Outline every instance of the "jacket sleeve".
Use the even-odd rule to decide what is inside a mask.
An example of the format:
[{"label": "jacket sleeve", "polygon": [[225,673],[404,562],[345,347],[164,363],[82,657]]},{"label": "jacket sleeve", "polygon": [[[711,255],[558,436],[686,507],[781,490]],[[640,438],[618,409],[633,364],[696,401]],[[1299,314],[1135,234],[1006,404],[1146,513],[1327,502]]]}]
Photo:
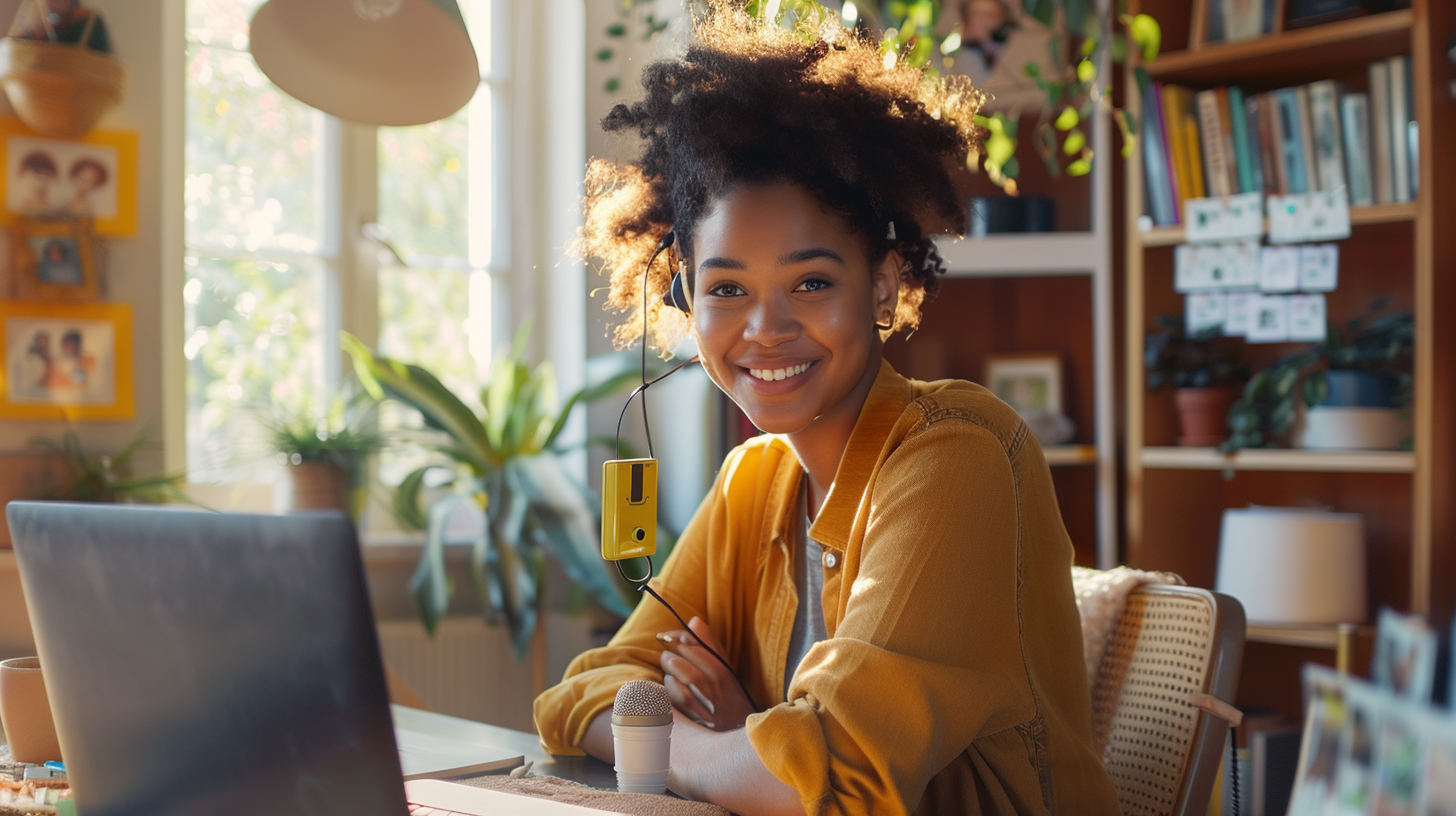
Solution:
[{"label": "jacket sleeve", "polygon": [[[533,715],[542,746],[553,755],[583,755],[579,744],[592,720],[603,710],[611,708],[620,685],[635,679],[664,680],[658,659],[664,647],[655,639],[658,632],[682,628],[667,609],[643,592],[634,611],[606,646],[584,652],[569,664],[562,682],[542,693],[534,702]],[[651,585],[687,620],[697,614],[712,622],[707,612],[707,594],[709,529],[730,468],[725,466]]]},{"label": "jacket sleeve", "polygon": [[854,576],[844,615],[832,637],[815,645],[799,668],[785,703],[748,719],[748,737],[767,769],[800,792],[808,813],[905,813],[917,807],[931,778],[980,737],[1007,731],[1035,718],[1036,709],[1020,645],[1018,492],[1013,469],[1003,446],[993,434],[967,419],[944,419],[908,436],[884,462],[867,498],[872,504],[857,566],[849,552],[846,577]]}]

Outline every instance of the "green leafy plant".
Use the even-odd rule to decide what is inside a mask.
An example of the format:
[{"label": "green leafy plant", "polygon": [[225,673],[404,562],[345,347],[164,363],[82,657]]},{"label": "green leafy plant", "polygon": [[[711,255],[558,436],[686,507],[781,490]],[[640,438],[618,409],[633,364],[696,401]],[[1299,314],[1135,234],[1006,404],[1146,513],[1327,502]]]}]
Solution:
[{"label": "green leafy plant", "polygon": [[260,413],[259,421],[263,428],[266,442],[279,456],[281,461],[291,465],[314,464],[336,468],[344,481],[343,492],[347,499],[351,515],[357,520],[367,500],[367,492],[361,488],[364,483],[363,467],[368,458],[382,449],[387,441],[377,428],[375,402],[358,386],[341,390],[320,406],[309,394],[295,401],[276,401]]},{"label": "green leafy plant", "polygon": [[1155,318],[1160,330],[1147,335],[1144,359],[1148,387],[1153,391],[1164,387],[1181,388],[1200,388],[1225,386],[1244,383],[1249,379],[1249,367],[1242,363],[1239,347],[1219,343],[1219,329],[1213,328],[1187,334],[1183,317],[1178,315],[1163,315]]},{"label": "green leafy plant", "polygon": [[146,441],[148,432],[144,429],[117,454],[92,456],[86,452],[75,430],[67,429],[60,440],[40,439],[32,441],[61,458],[67,471],[67,482],[44,493],[47,499],[64,501],[155,504],[174,502],[194,503],[181,488],[186,482],[185,474],[160,474],[149,476],[130,476],[132,460],[138,448]]},{"label": "green leafy plant", "polygon": [[[522,361],[525,332],[521,332],[509,353],[496,357],[479,401],[485,408],[479,416],[425,368],[376,355],[355,337],[343,332],[340,343],[351,356],[362,387],[376,400],[393,399],[419,410],[430,433],[423,442],[449,464],[429,464],[412,471],[400,484],[396,506],[425,525],[428,537],[410,585],[414,601],[426,630],[432,633],[446,612],[454,590],[446,569],[444,535],[449,518],[467,502],[473,502],[485,513],[486,523],[471,547],[471,574],[490,621],[503,623],[509,630],[518,656],[524,655],[537,626],[546,555],[561,565],[569,579],[611,612],[626,616],[629,608],[600,556],[597,515],[590,495],[567,475],[561,464],[559,438],[575,406],[616,391],[639,375],[626,370],[559,400],[556,376],[548,361],[531,369]],[[420,505],[426,477],[437,470],[452,491],[423,509]]]},{"label": "green leafy plant", "polygon": [[1396,408],[1409,405],[1412,381],[1408,363],[1413,348],[1415,331],[1413,314],[1405,312],[1376,316],[1388,303],[1382,298],[1362,315],[1347,322],[1343,331],[1331,321],[1325,341],[1282,357],[1250,378],[1240,399],[1231,407],[1227,422],[1233,435],[1219,448],[1225,455],[1249,447],[1276,447],[1295,422],[1298,410],[1297,400],[1302,398],[1306,407],[1314,407],[1329,395],[1328,370],[1361,370],[1385,372],[1397,379]]}]

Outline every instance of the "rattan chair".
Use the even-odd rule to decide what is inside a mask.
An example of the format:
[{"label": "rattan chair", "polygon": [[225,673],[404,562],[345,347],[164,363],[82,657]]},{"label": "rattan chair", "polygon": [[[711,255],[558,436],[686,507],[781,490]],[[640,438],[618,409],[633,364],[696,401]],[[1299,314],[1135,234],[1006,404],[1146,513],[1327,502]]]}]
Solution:
[{"label": "rattan chair", "polygon": [[1124,813],[1130,816],[1189,816],[1205,814],[1217,776],[1229,723],[1195,706],[1196,695],[1206,694],[1223,701],[1234,700],[1245,635],[1245,617],[1240,603],[1230,597],[1198,588],[1150,584],[1131,592],[1093,684],[1094,732],[1108,734],[1103,756]]}]

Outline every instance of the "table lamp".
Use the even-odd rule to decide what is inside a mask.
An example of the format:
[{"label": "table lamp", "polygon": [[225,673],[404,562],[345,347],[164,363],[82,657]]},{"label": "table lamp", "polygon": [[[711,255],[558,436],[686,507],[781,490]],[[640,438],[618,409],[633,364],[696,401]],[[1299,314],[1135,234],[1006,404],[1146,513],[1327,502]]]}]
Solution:
[{"label": "table lamp", "polygon": [[1365,545],[1362,515],[1313,509],[1252,507],[1225,510],[1221,530],[1216,589],[1241,601],[1250,623],[1299,624],[1363,623],[1367,619]]},{"label": "table lamp", "polygon": [[250,49],[260,69],[282,90],[311,106],[342,119],[383,126],[408,126],[433,122],[456,112],[470,100],[480,82],[479,65],[460,10],[455,0],[269,0],[256,11],[250,23]]}]

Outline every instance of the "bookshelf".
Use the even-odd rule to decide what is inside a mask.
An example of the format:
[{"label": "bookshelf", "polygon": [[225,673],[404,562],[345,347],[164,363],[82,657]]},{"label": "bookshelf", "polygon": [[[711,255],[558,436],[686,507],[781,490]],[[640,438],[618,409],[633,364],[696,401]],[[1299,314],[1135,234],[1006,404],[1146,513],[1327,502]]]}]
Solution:
[{"label": "bookshelf", "polygon": [[[1413,114],[1421,135],[1416,171],[1420,191],[1413,202],[1351,208],[1352,236],[1340,242],[1340,288],[1328,296],[1330,319],[1342,324],[1380,297],[1416,315],[1413,451],[1244,450],[1229,458],[1210,448],[1175,448],[1176,420],[1170,394],[1147,391],[1142,363],[1144,339],[1156,315],[1181,312],[1182,298],[1172,290],[1174,247],[1184,240],[1181,226],[1149,227],[1142,157],[1125,162],[1125,467],[1125,561],[1134,568],[1175,570],[1194,586],[1213,586],[1222,510],[1254,503],[1281,506],[1325,506],[1366,516],[1368,597],[1372,615],[1383,605],[1428,615],[1437,627],[1446,626],[1456,606],[1456,450],[1456,299],[1456,155],[1439,145],[1456,124],[1456,110],[1445,88],[1456,73],[1445,58],[1445,42],[1456,30],[1456,5],[1446,0],[1412,0],[1412,8],[1277,33],[1235,43],[1197,44],[1192,35],[1191,5],[1180,0],[1132,0],[1130,12],[1152,14],[1164,27],[1163,55],[1145,66],[1152,79],[1202,90],[1235,84],[1256,93],[1330,78],[1365,91],[1367,63],[1396,56],[1411,58]],[[1333,627],[1278,627],[1251,625],[1239,695],[1240,706],[1276,708],[1297,716],[1301,703],[1298,666],[1309,659],[1332,664],[1339,638]],[[1246,345],[1245,358],[1256,370],[1298,345]],[[1130,75],[1128,107],[1141,119],[1143,108]]]}]

